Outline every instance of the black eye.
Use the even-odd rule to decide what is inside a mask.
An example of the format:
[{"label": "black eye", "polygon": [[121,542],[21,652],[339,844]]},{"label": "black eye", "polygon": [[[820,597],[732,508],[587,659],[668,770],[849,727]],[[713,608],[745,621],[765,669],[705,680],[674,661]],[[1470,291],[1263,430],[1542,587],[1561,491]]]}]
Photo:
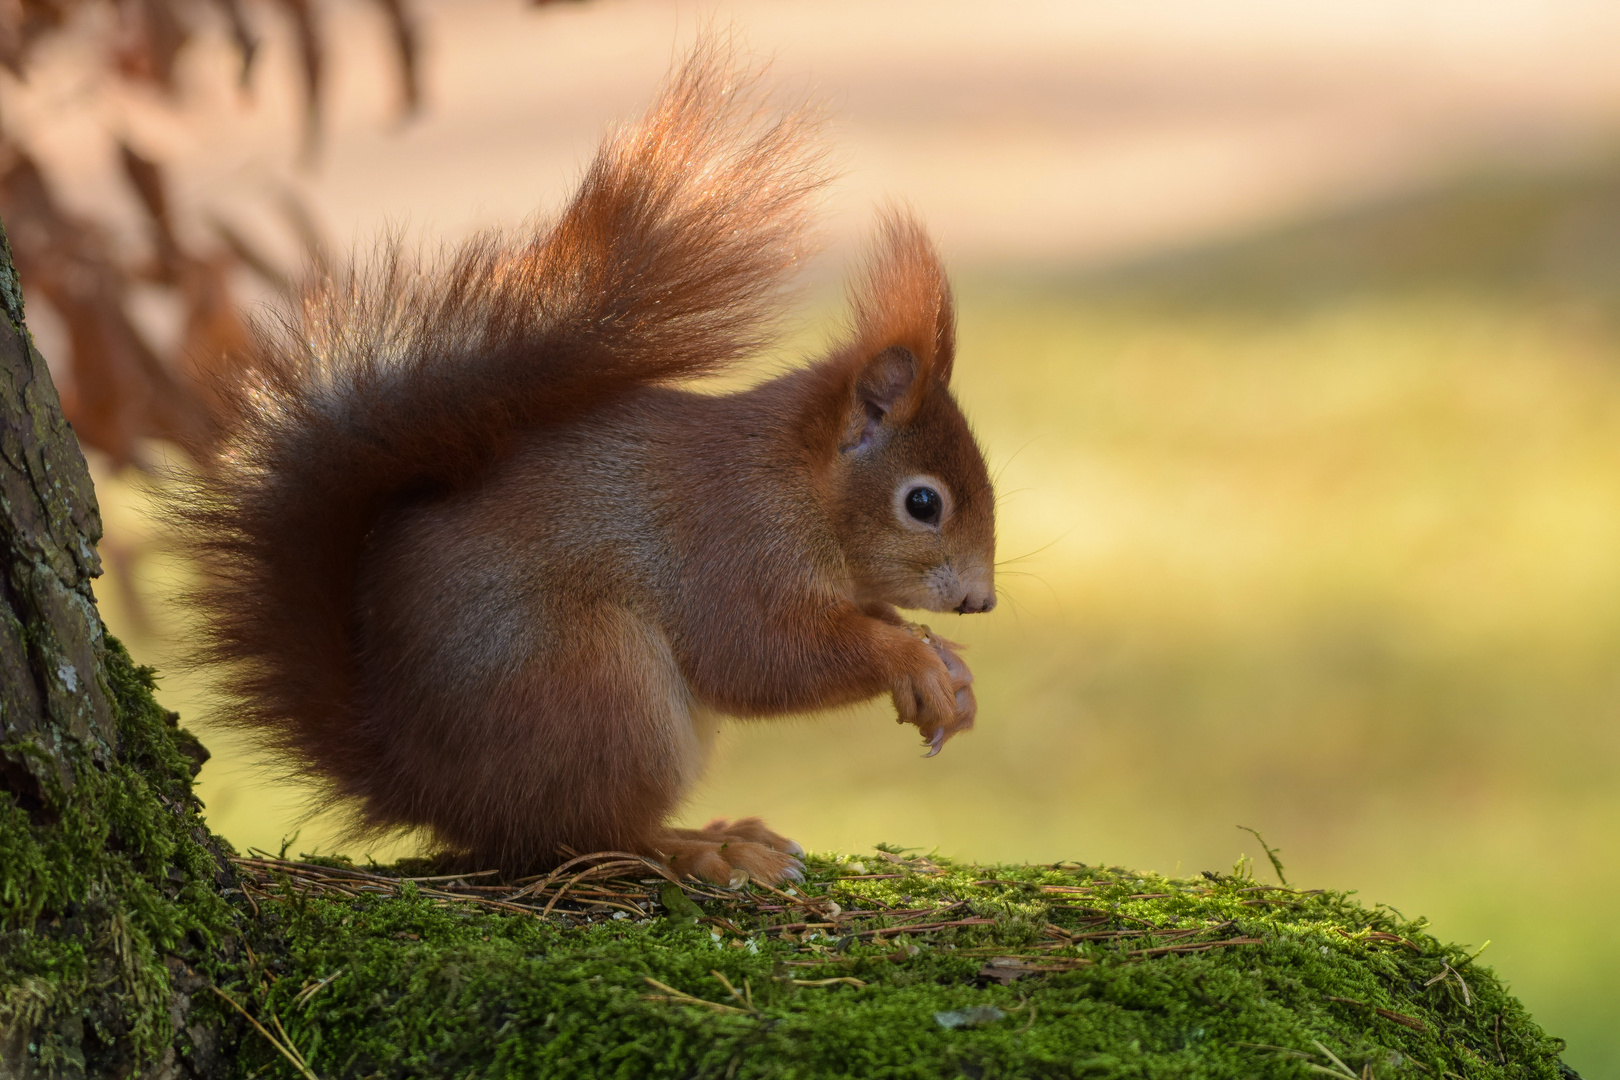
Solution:
[{"label": "black eye", "polygon": [[931,525],[939,523],[943,508],[943,501],[938,492],[928,487],[918,487],[911,490],[905,498],[905,509],[910,516],[920,522]]}]

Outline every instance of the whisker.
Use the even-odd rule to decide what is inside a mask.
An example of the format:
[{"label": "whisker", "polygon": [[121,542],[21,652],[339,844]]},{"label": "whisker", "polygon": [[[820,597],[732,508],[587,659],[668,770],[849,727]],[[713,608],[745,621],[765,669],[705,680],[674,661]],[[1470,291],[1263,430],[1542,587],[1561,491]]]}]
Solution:
[{"label": "whisker", "polygon": [[1005,565],[1009,565],[1029,559],[1049,549],[1067,537],[1073,530],[1066,531],[1047,543],[1022,555],[1005,560],[998,561],[994,564],[997,569]]},{"label": "whisker", "polygon": [[996,588],[996,594],[1000,599],[1004,600],[1012,606],[1014,621],[1021,621],[1021,617],[1023,613],[1023,607],[1012,593],[1004,589],[998,585]]},{"label": "whisker", "polygon": [[[998,572],[998,576],[1014,576],[1032,578],[1044,587],[1056,603],[1059,626],[1067,625],[1068,615],[1065,606],[1065,598],[1045,577],[1039,574],[1021,571]],[[997,597],[1006,599],[1014,606],[1015,614],[1019,613],[1023,607],[1015,596],[998,582],[995,587]]]},{"label": "whisker", "polygon": [[998,482],[1002,474],[1015,458],[1042,436],[1037,435],[1030,438],[1003,461],[998,464],[992,476],[992,482]]}]

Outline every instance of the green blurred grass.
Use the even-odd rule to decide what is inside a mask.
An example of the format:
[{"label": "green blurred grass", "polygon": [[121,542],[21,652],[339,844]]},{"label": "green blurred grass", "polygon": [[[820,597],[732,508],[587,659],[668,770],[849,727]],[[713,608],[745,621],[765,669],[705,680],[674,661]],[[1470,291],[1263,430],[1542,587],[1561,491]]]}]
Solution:
[{"label": "green blurred grass", "polygon": [[[1280,848],[1295,884],[1359,888],[1364,898],[1430,917],[1443,938],[1493,943],[1487,955],[1551,1032],[1569,1039],[1568,1062],[1590,1080],[1620,1077],[1620,688],[1620,319],[1620,166],[1601,161],[1574,173],[1485,177],[1230,244],[1107,272],[970,276],[963,281],[959,392],[999,470],[1004,604],[989,617],[933,616],[935,628],[970,644],[981,702],[980,727],[931,761],[883,709],[732,729],[688,818],[759,813],[812,848],[859,849],[885,839],[979,860],[1076,859],[1187,874],[1260,852],[1235,825],[1255,825]],[[298,794],[268,780],[238,747],[203,730],[217,756],[201,776],[212,822],[237,844],[275,848],[294,827]],[[150,633],[136,625],[122,588],[158,596],[175,571],[140,543],[136,492],[104,482],[110,537],[139,558],[101,589],[110,622],[140,655],[167,662],[180,635],[171,613],[149,600]],[[163,696],[193,717],[204,691],[171,672]],[[329,828],[307,824],[298,847],[331,846]]]}]

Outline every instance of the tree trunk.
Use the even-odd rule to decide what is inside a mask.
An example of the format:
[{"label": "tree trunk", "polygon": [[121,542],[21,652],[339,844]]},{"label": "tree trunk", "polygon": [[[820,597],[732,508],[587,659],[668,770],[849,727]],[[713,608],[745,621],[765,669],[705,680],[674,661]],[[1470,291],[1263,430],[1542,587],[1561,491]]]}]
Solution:
[{"label": "tree trunk", "polygon": [[8,240],[0,234],[0,543],[0,882],[0,1078],[209,1075],[218,1070],[222,1018],[213,996],[193,1002],[211,967],[226,960],[234,944],[232,913],[219,891],[234,880],[219,843],[202,825],[190,780],[207,753],[151,696],[151,679],[104,630],[90,585],[101,569],[95,546],[102,531],[91,479],[46,367],[24,324],[22,298]]}]

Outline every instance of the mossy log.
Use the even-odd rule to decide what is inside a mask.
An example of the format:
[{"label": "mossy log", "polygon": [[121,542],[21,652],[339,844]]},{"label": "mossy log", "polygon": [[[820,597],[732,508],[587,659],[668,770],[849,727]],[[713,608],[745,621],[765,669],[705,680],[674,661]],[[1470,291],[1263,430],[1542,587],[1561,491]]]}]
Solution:
[{"label": "mossy log", "polygon": [[732,892],[664,881],[653,866],[606,858],[595,878],[582,865],[534,882],[499,885],[480,878],[404,877],[399,868],[360,869],[339,861],[240,860],[257,958],[224,991],[267,1029],[242,1055],[257,1068],[284,1056],[319,1076],[908,1077],[1384,1077],[1560,1077],[1559,1042],[1546,1036],[1487,968],[1387,909],[1365,907],[1344,894],[1259,885],[1242,870],[1184,881],[1078,864],[982,867],[888,851],[865,858],[810,857],[806,882],[787,891],[753,888]]},{"label": "mossy log", "polygon": [[1261,885],[1241,871],[1182,881],[1080,864],[983,868],[885,850],[864,859],[811,857],[806,882],[788,891],[751,887],[730,893],[674,881],[654,863],[608,854],[529,882],[435,875],[419,866],[357,868],[341,861],[238,857],[207,831],[190,782],[206,753],[151,696],[151,677],[104,633],[91,593],[100,523],[84,463],[26,327],[14,270],[0,237],[0,296],[10,325],[1,326],[0,534],[5,544],[0,596],[0,1079],[44,1077],[903,1077],[1292,1077],[1558,1080],[1560,1050],[1485,966],[1389,910],[1362,906],[1344,894]]}]

